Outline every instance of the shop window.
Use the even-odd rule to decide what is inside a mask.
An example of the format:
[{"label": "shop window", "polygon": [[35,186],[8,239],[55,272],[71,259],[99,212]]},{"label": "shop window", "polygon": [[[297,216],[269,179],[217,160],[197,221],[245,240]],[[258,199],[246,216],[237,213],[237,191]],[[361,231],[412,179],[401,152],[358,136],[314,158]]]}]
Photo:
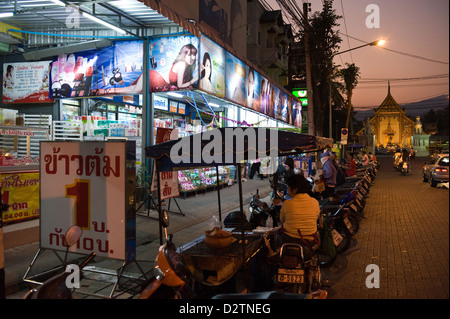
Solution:
[{"label": "shop window", "polygon": [[75,119],[76,116],[80,116],[81,114],[80,102],[79,100],[67,99],[69,100],[64,99],[63,101],[62,99],[61,112],[62,120],[71,120]]}]

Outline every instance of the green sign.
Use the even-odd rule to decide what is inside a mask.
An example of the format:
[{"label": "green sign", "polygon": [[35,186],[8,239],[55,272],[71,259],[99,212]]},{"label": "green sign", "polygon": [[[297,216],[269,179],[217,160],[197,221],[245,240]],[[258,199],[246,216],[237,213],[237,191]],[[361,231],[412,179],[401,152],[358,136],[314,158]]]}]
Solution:
[{"label": "green sign", "polygon": [[302,106],[306,106],[308,105],[307,94],[307,90],[302,88],[298,88],[300,89],[293,89],[292,94],[300,99]]}]

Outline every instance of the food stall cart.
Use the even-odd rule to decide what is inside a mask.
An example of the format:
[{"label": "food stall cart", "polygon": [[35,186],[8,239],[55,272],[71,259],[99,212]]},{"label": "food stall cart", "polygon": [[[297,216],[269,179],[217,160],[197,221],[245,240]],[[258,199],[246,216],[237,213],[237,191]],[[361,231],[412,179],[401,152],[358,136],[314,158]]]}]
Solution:
[{"label": "food stall cart", "polygon": [[[221,128],[181,138],[145,148],[147,157],[155,160],[157,177],[162,172],[177,170],[188,168],[229,165],[237,166],[240,213],[244,213],[242,196],[241,165],[242,161],[254,160],[261,157],[278,157],[294,155],[302,153],[318,151],[332,145],[332,139],[323,138],[270,128]],[[178,252],[183,256],[184,263],[190,270],[196,281],[208,286],[214,286],[221,285],[234,276],[263,245],[262,237],[255,232],[245,230],[242,224],[239,232],[230,231],[235,239],[228,247],[213,249],[205,244],[205,235],[178,248]],[[220,205],[220,191],[218,187],[219,220],[222,221]],[[157,178],[158,192],[161,193],[161,184]],[[162,216],[161,206],[159,202],[159,216]],[[162,228],[160,224],[160,236],[162,245]]]}]

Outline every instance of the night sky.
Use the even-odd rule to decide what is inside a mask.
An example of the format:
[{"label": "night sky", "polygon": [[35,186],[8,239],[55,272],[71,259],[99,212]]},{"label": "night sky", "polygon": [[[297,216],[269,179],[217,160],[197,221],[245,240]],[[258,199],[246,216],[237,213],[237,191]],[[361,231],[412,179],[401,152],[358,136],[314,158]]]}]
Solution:
[{"label": "night sky", "polygon": [[[339,21],[339,28],[342,40],[340,51],[356,47],[382,38],[387,40],[383,47],[368,46],[335,56],[335,64],[355,63],[360,69],[361,76],[359,84],[354,91],[353,106],[358,110],[376,107],[382,103],[387,94],[387,81],[391,82],[391,93],[399,104],[410,103],[442,95],[449,95],[449,0],[432,0],[428,1],[410,0],[334,0],[333,7],[338,15],[344,16]],[[312,6],[312,13],[322,9],[322,0],[311,0]],[[274,10],[280,9],[276,0],[267,0]],[[378,21],[376,15],[376,9],[373,5],[377,6],[379,10]],[[299,7],[302,8],[302,1],[296,0]]]}]

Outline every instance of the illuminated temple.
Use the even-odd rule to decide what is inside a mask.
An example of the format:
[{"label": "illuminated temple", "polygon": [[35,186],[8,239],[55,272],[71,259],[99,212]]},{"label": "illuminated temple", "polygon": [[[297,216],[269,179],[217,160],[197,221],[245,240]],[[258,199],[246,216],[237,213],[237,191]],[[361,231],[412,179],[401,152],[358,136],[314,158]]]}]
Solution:
[{"label": "illuminated temple", "polygon": [[390,89],[390,84],[388,84],[388,92],[387,96],[379,107],[374,110],[374,116],[368,120],[368,124],[366,119],[364,128],[357,132],[357,135],[375,135],[374,143],[377,148],[402,147],[411,147],[413,144],[413,136],[415,133],[415,122],[406,115],[404,110],[400,107],[391,94]]}]

